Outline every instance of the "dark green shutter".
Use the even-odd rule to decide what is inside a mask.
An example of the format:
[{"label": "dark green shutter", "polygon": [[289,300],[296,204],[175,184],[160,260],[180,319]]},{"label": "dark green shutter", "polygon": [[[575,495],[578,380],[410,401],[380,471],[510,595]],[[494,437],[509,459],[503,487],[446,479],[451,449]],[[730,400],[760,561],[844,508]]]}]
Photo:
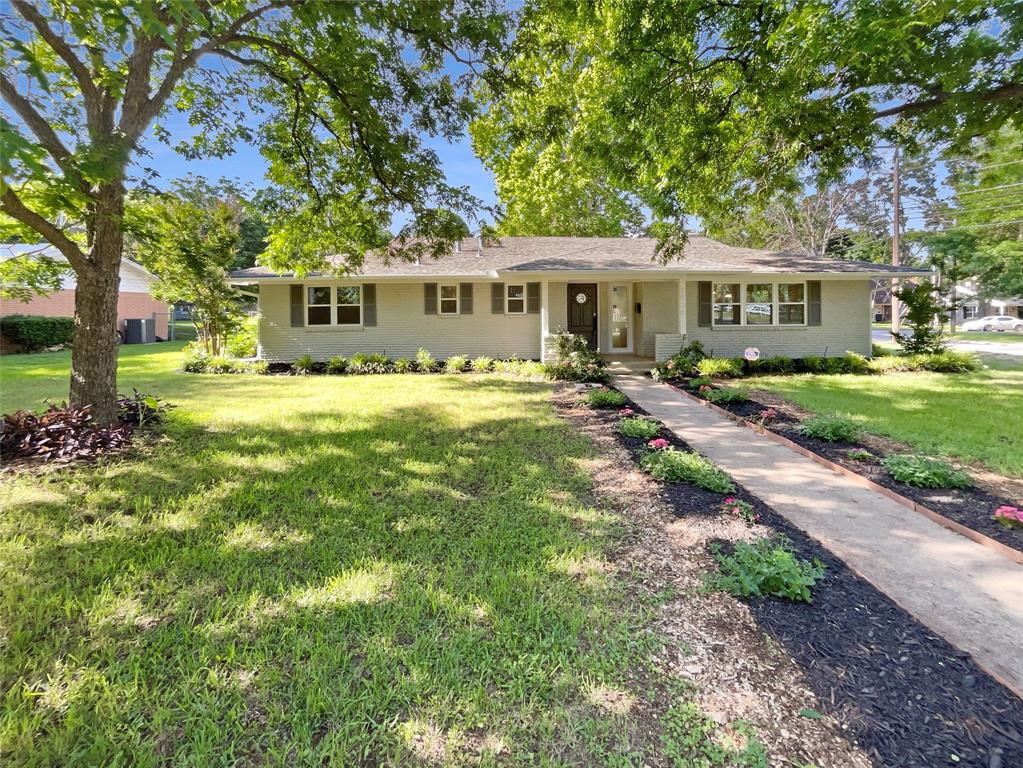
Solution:
[{"label": "dark green shutter", "polygon": [[821,281],[807,281],[806,286],[808,304],[807,311],[807,324],[810,326],[820,326],[822,322],[821,293]]},{"label": "dark green shutter", "polygon": [[541,284],[538,282],[531,282],[526,284],[527,308],[527,313],[532,314],[539,314],[541,307]]},{"label": "dark green shutter", "polygon": [[424,286],[424,313],[428,315],[436,315],[438,311],[438,285],[435,283],[426,283]]},{"label": "dark green shutter", "polygon": [[473,314],[473,283],[461,283],[459,286],[459,297],[460,313],[464,315],[469,315]]},{"label": "dark green shutter", "polygon": [[491,310],[493,314],[504,314],[505,310],[504,294],[505,290],[505,283],[492,283],[492,295]]},{"label": "dark green shutter", "polygon": [[290,323],[291,327],[304,327],[304,309],[303,292],[304,288],[302,284],[290,284]]},{"label": "dark green shutter", "polygon": [[377,325],[376,284],[362,284],[362,299],[363,305],[362,309],[363,321],[363,326],[370,327]]},{"label": "dark green shutter", "polygon": [[710,327],[712,324],[712,283],[709,281],[698,281],[698,327]]}]

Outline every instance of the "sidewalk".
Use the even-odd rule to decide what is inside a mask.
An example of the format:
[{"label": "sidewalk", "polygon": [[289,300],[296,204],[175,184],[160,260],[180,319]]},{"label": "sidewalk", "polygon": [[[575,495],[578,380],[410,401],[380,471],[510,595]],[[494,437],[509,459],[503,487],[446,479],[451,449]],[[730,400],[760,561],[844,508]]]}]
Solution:
[{"label": "sidewalk", "polygon": [[670,387],[637,374],[624,372],[615,376],[615,386],[753,493],[821,543],[916,618],[951,642],[1023,695],[1023,567],[866,488],[691,401]]}]

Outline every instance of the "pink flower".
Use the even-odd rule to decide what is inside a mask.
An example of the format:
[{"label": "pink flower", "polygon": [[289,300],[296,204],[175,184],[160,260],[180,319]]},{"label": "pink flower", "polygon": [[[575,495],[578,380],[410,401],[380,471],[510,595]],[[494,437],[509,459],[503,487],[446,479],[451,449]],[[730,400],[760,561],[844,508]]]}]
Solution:
[{"label": "pink flower", "polygon": [[666,439],[662,438],[656,438],[649,441],[648,446],[655,450],[662,450],[668,448],[669,443]]},{"label": "pink flower", "polygon": [[1023,510],[1009,505],[1001,505],[995,512],[992,519],[1008,528],[1023,527]]},{"label": "pink flower", "polygon": [[620,416],[625,417],[634,416],[634,410],[628,407],[624,408],[620,409],[619,414]]},{"label": "pink flower", "polygon": [[773,408],[765,408],[760,413],[760,418],[764,421],[773,419],[777,417],[777,411]]},{"label": "pink flower", "polygon": [[736,498],[732,497],[728,497],[724,500],[724,504],[729,505],[734,503]]}]

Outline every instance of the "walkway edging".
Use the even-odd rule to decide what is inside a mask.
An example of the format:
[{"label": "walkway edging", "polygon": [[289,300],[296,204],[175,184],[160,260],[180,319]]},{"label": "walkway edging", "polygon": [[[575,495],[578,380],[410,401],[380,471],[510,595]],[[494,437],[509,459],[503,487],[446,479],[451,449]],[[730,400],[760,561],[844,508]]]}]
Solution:
[{"label": "walkway edging", "polygon": [[734,414],[708,401],[704,400],[676,387],[671,387],[683,396],[743,426],[824,466],[864,487],[886,496],[902,506],[915,512],[948,529],[1009,559],[1018,564],[1023,565],[1023,553],[934,511],[910,499],[820,455],[783,436],[777,434],[761,425]]}]

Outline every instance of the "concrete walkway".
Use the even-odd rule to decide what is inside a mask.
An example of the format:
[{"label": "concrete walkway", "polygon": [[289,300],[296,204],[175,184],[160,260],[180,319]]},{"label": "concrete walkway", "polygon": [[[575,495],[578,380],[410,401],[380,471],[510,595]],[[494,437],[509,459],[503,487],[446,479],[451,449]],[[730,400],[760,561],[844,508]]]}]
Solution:
[{"label": "concrete walkway", "polygon": [[616,386],[698,451],[711,459],[741,484],[818,541],[926,625],[964,651],[1023,697],[1023,567],[832,471],[685,398],[673,388],[624,369],[614,377]]}]

